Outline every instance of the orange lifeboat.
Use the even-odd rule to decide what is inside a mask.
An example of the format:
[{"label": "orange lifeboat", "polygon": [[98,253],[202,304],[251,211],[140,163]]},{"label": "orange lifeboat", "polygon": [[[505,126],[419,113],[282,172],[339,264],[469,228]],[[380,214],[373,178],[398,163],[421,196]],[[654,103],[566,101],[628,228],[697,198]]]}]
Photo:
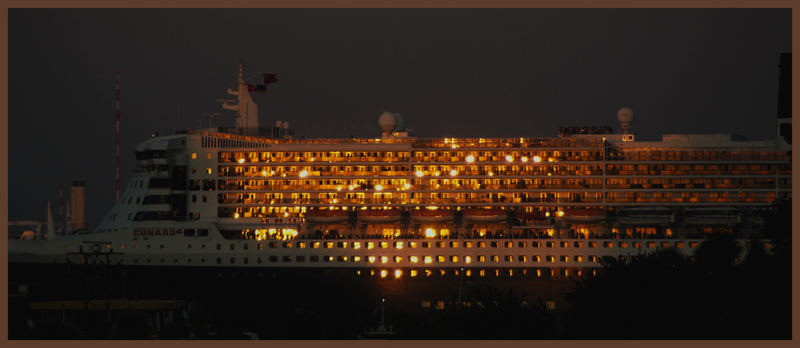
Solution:
[{"label": "orange lifeboat", "polygon": [[387,210],[362,210],[358,211],[358,217],[359,221],[368,222],[395,222],[400,220],[402,216],[400,211],[395,209],[389,209]]},{"label": "orange lifeboat", "polygon": [[411,210],[410,215],[411,220],[419,222],[439,222],[452,221],[454,217],[454,213],[449,210],[440,209],[432,210],[425,209],[423,210]]},{"label": "orange lifeboat", "polygon": [[591,208],[585,209],[569,209],[565,210],[565,219],[570,221],[583,222],[589,222],[600,221],[605,220],[607,214],[605,209],[595,208]]},{"label": "orange lifeboat", "polygon": [[507,217],[507,211],[500,209],[488,209],[472,208],[464,211],[464,218],[465,220],[481,222],[495,222],[504,221]]},{"label": "orange lifeboat", "polygon": [[518,220],[523,221],[533,222],[534,221],[546,221],[547,217],[544,212],[519,212],[515,213],[515,215]]},{"label": "orange lifeboat", "polygon": [[305,213],[305,217],[307,222],[318,223],[326,223],[343,222],[348,220],[349,215],[349,211],[337,210],[329,210],[310,210]]}]

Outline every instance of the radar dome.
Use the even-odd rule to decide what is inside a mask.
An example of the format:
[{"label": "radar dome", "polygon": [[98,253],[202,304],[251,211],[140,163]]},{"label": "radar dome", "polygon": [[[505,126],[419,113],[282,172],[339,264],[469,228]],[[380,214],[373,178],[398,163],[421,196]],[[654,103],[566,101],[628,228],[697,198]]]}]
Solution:
[{"label": "radar dome", "polygon": [[393,131],[397,125],[397,118],[393,113],[389,112],[384,112],[379,118],[379,125],[383,131],[388,133]]},{"label": "radar dome", "polygon": [[623,132],[627,134],[630,129],[634,116],[633,112],[629,107],[624,107],[618,110],[617,119]]}]

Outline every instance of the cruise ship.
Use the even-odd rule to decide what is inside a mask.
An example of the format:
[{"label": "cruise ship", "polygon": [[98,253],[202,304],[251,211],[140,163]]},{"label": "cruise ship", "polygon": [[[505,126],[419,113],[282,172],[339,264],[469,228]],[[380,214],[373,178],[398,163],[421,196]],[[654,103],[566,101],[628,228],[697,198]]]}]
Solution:
[{"label": "cruise ship", "polygon": [[554,138],[418,138],[408,131],[396,114],[384,113],[378,118],[382,133],[372,138],[298,138],[287,125],[259,127],[258,110],[239,65],[237,87],[222,107],[236,112],[236,127],[199,129],[149,138],[135,147],[137,165],[121,197],[92,232],[68,234],[40,231],[30,238],[9,241],[10,266],[106,264],[130,268],[166,269],[333,270],[344,274],[381,279],[445,277],[530,277],[596,274],[605,259],[627,260],[662,249],[673,249],[689,257],[712,235],[727,235],[747,247],[771,247],[766,239],[753,246],[765,227],[764,210],[779,200],[791,200],[791,150],[786,138],[751,142],[739,136],[722,134],[665,134],[660,141],[637,141],[632,130],[633,111],[622,107],[616,116],[622,131],[614,133],[610,127],[563,127]]}]

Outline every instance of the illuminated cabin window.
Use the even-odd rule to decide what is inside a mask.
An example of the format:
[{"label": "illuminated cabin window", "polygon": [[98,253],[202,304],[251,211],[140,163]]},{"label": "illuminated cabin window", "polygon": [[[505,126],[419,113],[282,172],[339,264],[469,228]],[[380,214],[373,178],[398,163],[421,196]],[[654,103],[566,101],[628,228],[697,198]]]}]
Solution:
[{"label": "illuminated cabin window", "polygon": [[421,244],[422,248],[430,248],[430,242],[422,242]]},{"label": "illuminated cabin window", "polygon": [[424,258],[423,259],[425,264],[429,264],[432,263],[432,257],[430,256],[424,256]]},{"label": "illuminated cabin window", "polygon": [[560,261],[563,262],[569,262],[569,257],[564,255],[563,255],[560,257]]},{"label": "illuminated cabin window", "polygon": [[656,243],[654,242],[648,242],[647,245],[648,248],[654,248],[656,247]]},{"label": "illuminated cabin window", "polygon": [[263,249],[263,245],[262,243],[258,243],[257,245],[257,249],[260,251],[264,250]]},{"label": "illuminated cabin window", "polygon": [[380,242],[380,248],[388,248],[388,242]]},{"label": "illuminated cabin window", "polygon": [[494,262],[499,262],[499,256],[495,255],[492,255],[491,257],[491,261]]},{"label": "illuminated cabin window", "polygon": [[603,245],[606,248],[612,248],[613,246],[613,242],[604,242]]},{"label": "illuminated cabin window", "polygon": [[458,242],[453,241],[449,243],[451,248],[458,248],[459,244],[458,246]]},{"label": "illuminated cabin window", "polygon": [[693,242],[695,241],[691,242],[690,241],[689,246],[691,248],[697,248],[698,246],[698,242]]},{"label": "illuminated cabin window", "polygon": [[276,242],[269,242],[268,245],[269,248],[277,248],[278,243]]},{"label": "illuminated cabin window", "polygon": [[634,242],[633,245],[633,247],[638,249],[641,248],[641,243],[639,242]]},{"label": "illuminated cabin window", "polygon": [[477,243],[478,248],[486,248],[486,242],[482,241],[481,241]]},{"label": "illuminated cabin window", "polygon": [[569,247],[569,243],[567,241],[564,241],[560,242],[560,247],[563,248],[567,248]]},{"label": "illuminated cabin window", "polygon": [[346,256],[340,255],[339,257],[338,255],[337,261],[340,262],[347,262],[348,260],[348,256]]},{"label": "illuminated cabin window", "polygon": [[395,248],[398,249],[403,249],[403,244],[405,243],[401,242],[395,242],[394,245]]},{"label": "illuminated cabin window", "polygon": [[471,264],[472,258],[471,256],[470,256],[466,256],[464,257],[465,263],[469,264],[470,262]]},{"label": "illuminated cabin window", "polygon": [[593,255],[590,255],[588,258],[590,262],[594,262],[597,263],[598,261],[598,257]]},{"label": "illuminated cabin window", "polygon": [[367,249],[370,250],[374,248],[374,242],[367,242]]},{"label": "illuminated cabin window", "polygon": [[518,261],[521,262],[527,262],[527,256],[523,255],[519,255],[518,257]]},{"label": "illuminated cabin window", "polygon": [[582,243],[581,241],[576,241],[573,243],[574,247],[579,248],[581,248],[583,244]]},{"label": "illuminated cabin window", "polygon": [[472,242],[468,241],[464,242],[463,243],[464,248],[472,248]]},{"label": "illuminated cabin window", "polygon": [[509,241],[508,241],[506,242],[505,243],[505,247],[508,248],[513,248],[513,242]]},{"label": "illuminated cabin window", "polygon": [[545,246],[548,248],[552,248],[554,246],[554,242],[549,241],[545,243]]},{"label": "illuminated cabin window", "polygon": [[354,256],[353,255],[352,260],[354,263],[361,262],[361,256]]},{"label": "illuminated cabin window", "polygon": [[384,264],[388,262],[388,257],[386,256],[381,256],[380,259],[381,263],[385,263]]},{"label": "illuminated cabin window", "polygon": [[435,244],[436,248],[444,248],[445,246],[445,242],[436,242]]},{"label": "illuminated cabin window", "polygon": [[588,246],[591,248],[596,248],[598,246],[598,242],[596,241],[592,241],[588,243]]},{"label": "illuminated cabin window", "polygon": [[443,263],[447,260],[446,259],[444,256],[440,255],[439,255],[435,258],[437,258],[437,262],[439,263]]},{"label": "illuminated cabin window", "polygon": [[283,248],[292,248],[293,246],[291,242],[283,242],[282,245]]},{"label": "illuminated cabin window", "polygon": [[532,262],[541,262],[541,256],[537,255],[533,255],[531,258]]},{"label": "illuminated cabin window", "polygon": [[451,255],[450,257],[450,261],[455,263],[458,262],[458,256],[456,255]]},{"label": "illuminated cabin window", "polygon": [[353,249],[360,249],[361,247],[361,242],[353,242],[352,245],[353,245]]},{"label": "illuminated cabin window", "polygon": [[410,256],[409,259],[410,262],[413,263],[417,263],[419,259],[418,256]]},{"label": "illuminated cabin window", "polygon": [[667,242],[665,241],[661,243],[661,247],[663,248],[667,248],[671,246],[670,242]]},{"label": "illuminated cabin window", "polygon": [[402,256],[394,256],[394,262],[396,263],[400,263],[402,260]]},{"label": "illuminated cabin window", "polygon": [[369,256],[368,258],[368,262],[370,263],[374,263],[376,259],[376,257],[374,256]]},{"label": "illuminated cabin window", "polygon": [[324,247],[327,248],[333,248],[334,246],[334,242],[325,242]]},{"label": "illuminated cabin window", "polygon": [[550,255],[546,256],[547,263],[548,262],[555,262],[555,257],[551,255]]},{"label": "illuminated cabin window", "polygon": [[313,242],[311,245],[311,247],[315,249],[320,247],[320,242]]},{"label": "illuminated cabin window", "polygon": [[347,242],[337,242],[337,248],[347,248]]},{"label": "illuminated cabin window", "polygon": [[539,248],[541,246],[540,243],[541,242],[531,242],[531,247],[534,248]]},{"label": "illuminated cabin window", "polygon": [[518,247],[521,248],[527,248],[527,242],[521,241],[519,242],[518,243]]},{"label": "illuminated cabin window", "polygon": [[195,160],[196,158],[197,160],[197,153],[192,153],[191,155],[191,159]]},{"label": "illuminated cabin window", "polygon": [[418,243],[414,241],[412,241],[408,242],[409,249],[410,248],[416,248],[418,247]]},{"label": "illuminated cabin window", "polygon": [[505,255],[504,259],[506,263],[507,262],[513,262],[513,256],[511,255]]},{"label": "illuminated cabin window", "polygon": [[432,275],[432,271],[428,269],[425,270],[425,275],[426,277],[430,277]]},{"label": "illuminated cabin window", "polygon": [[301,249],[306,248],[306,243],[304,242],[297,242],[296,245],[296,247]]},{"label": "illuminated cabin window", "polygon": [[575,261],[578,262],[583,262],[583,256],[578,256],[580,255],[576,256],[575,257]]},{"label": "illuminated cabin window", "polygon": [[628,247],[628,243],[626,242],[619,242],[618,244],[620,248],[626,248]]},{"label": "illuminated cabin window", "polygon": [[410,270],[410,276],[413,277],[417,277],[418,273],[418,271],[414,269]]},{"label": "illuminated cabin window", "polygon": [[484,269],[482,269],[479,271],[479,275],[482,277],[485,277],[485,273],[486,274]]}]

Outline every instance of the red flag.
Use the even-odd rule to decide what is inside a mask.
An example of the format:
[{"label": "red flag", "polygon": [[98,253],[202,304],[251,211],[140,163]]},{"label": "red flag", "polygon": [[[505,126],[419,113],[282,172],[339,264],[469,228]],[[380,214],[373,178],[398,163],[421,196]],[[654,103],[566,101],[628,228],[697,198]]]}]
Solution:
[{"label": "red flag", "polygon": [[264,85],[253,85],[247,84],[248,92],[265,93],[266,91],[266,86]]},{"label": "red flag", "polygon": [[263,74],[264,76],[264,84],[266,85],[272,83],[278,82],[278,81],[275,74]]}]

